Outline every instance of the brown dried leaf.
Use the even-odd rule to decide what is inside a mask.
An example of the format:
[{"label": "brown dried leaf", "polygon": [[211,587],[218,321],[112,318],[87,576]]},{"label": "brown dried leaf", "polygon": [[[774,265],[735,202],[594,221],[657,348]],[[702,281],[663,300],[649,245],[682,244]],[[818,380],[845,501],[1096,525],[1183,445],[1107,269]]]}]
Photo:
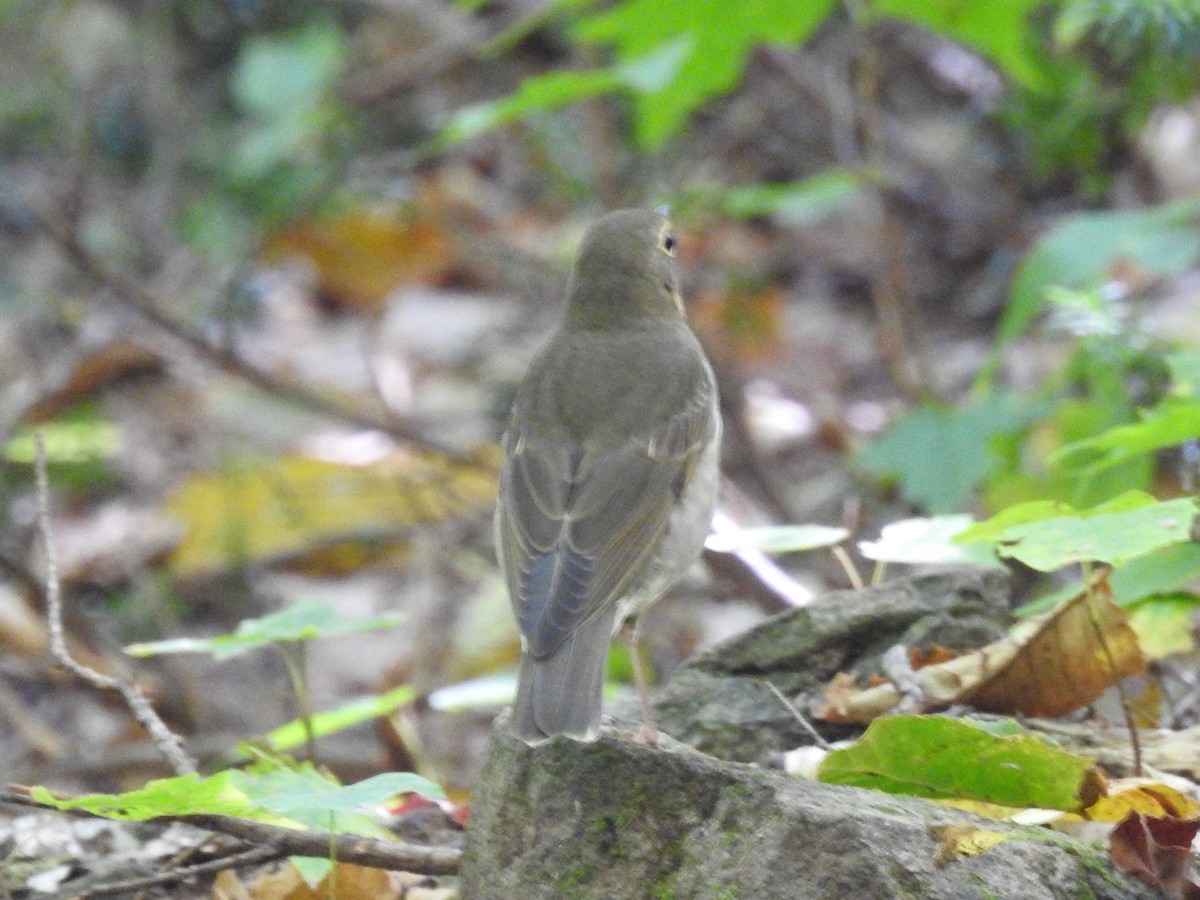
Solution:
[{"label": "brown dried leaf", "polygon": [[863,721],[851,717],[847,707],[854,698],[861,696],[864,692],[857,687],[854,673],[838,672],[826,686],[822,699],[814,703],[811,711],[815,717],[831,722],[840,722]]},{"label": "brown dried leaf", "polygon": [[[924,709],[935,709],[959,702],[994,712],[1038,716],[1059,716],[1091,703],[1120,678],[1144,672],[1147,664],[1125,614],[1113,601],[1108,582],[1102,578],[1046,615],[1021,622],[1002,640],[941,664],[926,666],[913,673],[913,681],[920,687]],[[840,692],[834,710],[843,720],[866,722],[893,709],[902,699],[895,685],[889,683],[850,695]]]},{"label": "brown dried leaf", "polygon": [[1090,704],[1120,678],[1146,672],[1147,664],[1125,612],[1114,603],[1107,579],[1101,579],[1054,610],[1044,621],[1038,622],[1024,642],[1018,642],[1017,628],[1009,637],[1017,646],[1007,665],[982,672],[982,681],[959,698],[981,709],[1034,716],[1060,716]]},{"label": "brown dried leaf", "polygon": [[315,269],[322,297],[336,308],[346,308],[370,313],[379,311],[388,295],[400,285],[438,282],[450,267],[451,249],[448,237],[439,224],[425,221],[413,221],[403,216],[371,208],[359,208],[295,225],[271,235],[263,250],[264,259],[273,264],[297,259],[306,260]]},{"label": "brown dried leaf", "polygon": [[149,373],[157,373],[163,371],[163,361],[155,352],[125,340],[117,340],[111,343],[95,348],[76,361],[73,367],[27,411],[26,415],[29,422],[46,421],[61,413],[82,399],[93,396],[107,386],[121,379]]},{"label": "brown dried leaf", "polygon": [[1191,845],[1200,827],[1200,818],[1182,819],[1171,817],[1151,817],[1135,811],[1119,824],[1110,837],[1110,851],[1115,867],[1163,891],[1165,896],[1174,900],[1200,900],[1200,881],[1195,870]]},{"label": "brown dried leaf", "polygon": [[697,294],[691,305],[695,325],[714,357],[727,361],[762,362],[777,356],[781,346],[784,303],[782,293],[775,287],[750,289],[736,289],[723,292],[703,291]]},{"label": "brown dried leaf", "polygon": [[404,895],[406,882],[411,883],[412,876],[381,869],[337,862],[330,875],[314,888],[306,884],[298,871],[291,864],[286,864],[274,871],[266,871],[247,886],[232,872],[221,872],[214,883],[213,900],[324,900],[331,895],[343,900],[397,900]]}]

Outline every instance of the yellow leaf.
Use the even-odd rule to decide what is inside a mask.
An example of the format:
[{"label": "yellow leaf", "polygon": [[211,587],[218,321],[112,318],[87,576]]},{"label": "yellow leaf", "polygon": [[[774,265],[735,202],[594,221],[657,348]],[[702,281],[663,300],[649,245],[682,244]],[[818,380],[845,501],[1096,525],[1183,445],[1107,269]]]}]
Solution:
[{"label": "yellow leaf", "polygon": [[[496,491],[495,459],[471,463],[455,462],[431,453],[398,452],[381,461],[365,465],[352,465],[296,455],[268,459],[236,461],[222,470],[196,474],[180,485],[167,501],[169,512],[184,524],[187,531],[168,562],[172,574],[183,579],[251,563],[301,561],[309,554],[326,566],[336,564],[335,548],[350,544],[376,549],[401,543],[411,528],[479,514],[493,505]],[[357,564],[365,558],[361,552],[342,549],[342,564]]]},{"label": "yellow leaf", "polygon": [[933,828],[933,834],[939,843],[934,859],[935,865],[942,866],[957,859],[978,855],[1011,838],[1011,834],[989,831],[965,823]]},{"label": "yellow leaf", "polygon": [[1122,821],[1130,812],[1137,812],[1152,817],[1168,816],[1181,819],[1188,819],[1200,816],[1200,804],[1167,785],[1145,778],[1126,778],[1109,783],[1109,794],[1085,810],[1079,817],[1086,820],[1116,823]]}]

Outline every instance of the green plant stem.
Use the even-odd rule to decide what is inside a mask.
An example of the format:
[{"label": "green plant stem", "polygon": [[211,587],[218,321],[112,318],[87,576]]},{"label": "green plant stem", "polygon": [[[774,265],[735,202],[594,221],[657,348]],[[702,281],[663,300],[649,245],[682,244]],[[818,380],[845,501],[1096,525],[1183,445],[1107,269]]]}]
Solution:
[{"label": "green plant stem", "polygon": [[309,760],[314,766],[318,765],[310,690],[307,675],[306,656],[307,641],[288,641],[279,643],[297,701],[299,717],[303,723],[305,734],[306,754]]}]

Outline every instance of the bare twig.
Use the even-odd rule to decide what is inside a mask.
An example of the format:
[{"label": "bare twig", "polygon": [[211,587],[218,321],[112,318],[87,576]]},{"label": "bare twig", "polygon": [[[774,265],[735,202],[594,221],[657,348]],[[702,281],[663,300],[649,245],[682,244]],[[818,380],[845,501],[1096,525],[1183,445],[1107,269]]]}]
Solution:
[{"label": "bare twig", "polygon": [[363,397],[346,398],[319,393],[298,380],[285,378],[263,370],[229,349],[216,345],[200,333],[163,312],[156,298],[134,279],[105,265],[84,247],[73,230],[43,216],[38,219],[40,229],[51,238],[78,269],[104,287],[121,303],[145,321],[180,343],[205,361],[267,393],[319,413],[329,414],[356,425],[381,431],[415,447],[436,452],[460,462],[471,462],[469,455],[432,439],[401,423],[383,407]]},{"label": "bare twig", "polygon": [[364,837],[351,834],[332,834],[310,830],[297,830],[250,820],[218,815],[192,815],[179,817],[180,821],[198,827],[234,836],[255,844],[268,844],[287,855],[326,857],[332,853],[337,860],[365,866],[433,875],[453,874],[458,871],[462,850],[447,846],[426,846]]},{"label": "bare twig", "polygon": [[35,434],[35,473],[39,528],[44,546],[46,573],[45,589],[51,657],[64,669],[97,689],[119,692],[133,716],[146,730],[175,773],[181,775],[196,772],[196,764],[183,749],[180,737],[170,730],[135,686],[121,679],[100,673],[76,661],[71,655],[66,645],[63,623],[61,592],[56,551],[49,508],[49,488],[44,443],[40,434]]},{"label": "bare twig", "polygon": [[280,858],[287,854],[272,846],[255,846],[219,858],[188,866],[175,867],[159,873],[99,885],[73,896],[77,900],[131,893],[153,887],[174,884],[200,876]]},{"label": "bare twig", "polygon": [[771,690],[784,706],[796,719],[812,738],[817,746],[825,750],[829,750],[829,744],[794,704],[784,695],[780,689],[769,680],[764,679],[763,683]]},{"label": "bare twig", "polygon": [[[924,330],[920,312],[914,301],[910,273],[904,259],[904,239],[900,223],[889,211],[884,185],[876,184],[863,194],[875,208],[874,217],[878,225],[883,266],[882,272],[873,281],[871,294],[879,328],[879,344],[882,357],[895,383],[910,398],[926,397],[932,393],[932,382],[924,352],[919,339]],[[880,123],[880,50],[870,39],[869,29],[875,17],[869,3],[851,0],[848,6],[858,48],[855,87],[858,109],[857,121],[861,136],[863,162],[870,171],[884,172],[884,148]]]},{"label": "bare twig", "polygon": [[[332,834],[322,831],[295,829],[230,816],[197,814],[193,815],[158,817],[155,822],[180,822],[202,829],[235,837],[252,844],[269,846],[281,855],[328,857],[332,854],[339,861],[383,869],[431,875],[456,874],[459,868],[462,852],[458,847],[438,845],[428,846],[364,837],[352,834]],[[0,793],[0,803],[43,809],[54,809],[29,797],[29,788],[18,785],[9,785],[9,792]],[[90,818],[96,815],[80,810],[62,810],[66,813]]]},{"label": "bare twig", "polygon": [[1085,562],[1081,565],[1084,582],[1084,589],[1087,595],[1089,619],[1094,634],[1101,648],[1114,681],[1114,686],[1117,691],[1131,744],[1133,776],[1141,777],[1143,773],[1143,764],[1141,744],[1131,702],[1124,685],[1117,664],[1099,621],[1095,607],[1095,587],[1102,581],[1107,578],[1108,568],[1098,575],[1094,575],[1089,564]]}]

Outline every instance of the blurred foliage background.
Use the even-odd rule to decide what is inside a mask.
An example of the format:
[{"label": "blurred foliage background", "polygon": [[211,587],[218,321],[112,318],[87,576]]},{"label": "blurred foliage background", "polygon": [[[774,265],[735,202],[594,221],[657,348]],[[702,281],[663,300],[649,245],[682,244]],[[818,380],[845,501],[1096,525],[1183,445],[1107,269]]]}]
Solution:
[{"label": "blurred foliage background", "polygon": [[[117,713],[60,679],[46,663],[39,550],[32,494],[32,433],[47,439],[72,640],[102,670],[125,670],[124,643],[233,631],[239,621],[303,601],[327,604],[349,619],[399,613],[399,627],[314,642],[308,661],[317,709],[411,689],[321,741],[325,760],[347,777],[409,767],[459,788],[469,786],[492,713],[510,690],[518,646],[489,545],[497,438],[524,367],[551,325],[577,236],[599,212],[624,205],[671,205],[682,231],[685,290],[694,323],[718,366],[727,423],[725,513],[742,526],[814,522],[846,529],[845,558],[869,565],[854,543],[908,517],[968,513],[982,519],[1034,500],[1087,509],[1134,490],[1161,501],[1194,495],[1200,466],[1200,12],[1187,0],[847,0],[712,2],[298,0],[1,0],[0,10],[0,400],[0,715],[14,724],[0,740],[0,766],[15,780],[90,787],[134,784],[159,765]],[[296,715],[283,656],[263,651],[220,663],[185,653],[137,663],[136,672],[201,758],[213,762]],[[740,556],[710,553],[707,566],[650,615],[645,636],[658,671],[789,602]],[[1192,672],[1199,553],[1181,539],[1128,563],[1121,602],[1161,601],[1156,647]],[[787,579],[817,594],[849,583],[841,562],[816,552],[779,558]],[[1016,565],[1021,602],[1049,596],[1062,582]]]}]

